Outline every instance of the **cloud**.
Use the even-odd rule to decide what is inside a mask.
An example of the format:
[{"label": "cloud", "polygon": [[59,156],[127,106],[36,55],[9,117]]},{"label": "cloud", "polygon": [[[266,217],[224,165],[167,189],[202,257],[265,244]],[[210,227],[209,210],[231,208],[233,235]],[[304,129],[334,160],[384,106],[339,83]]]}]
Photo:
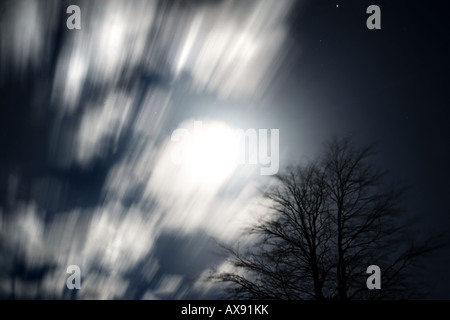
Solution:
[{"label": "cloud", "polygon": [[53,80],[52,100],[55,107],[63,113],[72,114],[76,109],[83,94],[84,87],[86,82],[99,88],[115,88],[118,83],[125,75],[132,76],[138,66],[143,63],[149,43],[150,35],[156,3],[151,1],[132,1],[134,2],[110,0],[101,4],[85,1],[79,4],[82,14],[81,29],[73,32],[65,30],[65,35],[60,49],[55,76]]},{"label": "cloud", "polygon": [[62,53],[59,58],[57,64],[55,76],[53,80],[52,98],[55,104],[61,113],[73,113],[76,109],[80,100],[84,84],[88,73],[89,65],[89,58],[86,53],[85,45],[81,41],[76,38],[73,45],[67,45],[62,49]]},{"label": "cloud", "polygon": [[32,203],[28,204],[24,203],[19,203],[15,209],[8,216],[4,215],[2,218],[0,238],[5,245],[11,248],[14,248],[15,253],[20,256],[23,256],[29,266],[33,267],[40,266],[46,263],[51,253],[46,248],[44,240],[44,224],[41,217],[42,213],[38,213],[36,206]]},{"label": "cloud", "polygon": [[[283,21],[291,5],[290,1],[275,2],[270,0],[263,0],[243,4],[241,1],[223,1],[216,5],[199,5],[194,9],[187,10],[185,6],[175,5],[167,7],[164,13],[157,11],[156,2],[140,1],[109,1],[100,5],[96,3],[82,2],[80,7],[83,13],[82,29],[65,37],[58,60],[52,93],[54,104],[60,109],[70,113],[74,111],[80,99],[86,80],[99,87],[113,88],[122,80],[135,78],[135,72],[163,74],[175,81],[179,80],[183,74],[188,74],[191,78],[189,85],[191,91],[197,93],[213,93],[224,99],[248,98],[262,94],[273,76],[280,61],[276,56],[282,52],[287,35],[286,27]],[[22,53],[31,51],[25,37],[17,37],[24,42],[16,50]],[[37,36],[28,36],[41,41],[49,31],[40,31],[36,28]]]},{"label": "cloud", "polygon": [[157,288],[154,290],[148,290],[145,294],[142,299],[145,300],[154,300],[161,299],[172,294],[178,291],[181,285],[183,280],[183,276],[179,275],[167,275],[162,277],[159,282]]},{"label": "cloud", "polygon": [[[256,191],[261,182],[254,167],[237,168],[212,184],[192,175],[188,168],[175,165],[171,160],[171,130],[193,115],[187,114],[183,101],[175,101],[182,88],[187,89],[187,95],[199,97],[206,93],[225,100],[248,99],[262,94],[275,71],[278,61],[276,57],[283,49],[287,33],[283,21],[290,5],[289,1],[224,1],[214,4],[187,5],[180,2],[160,9],[154,1],[134,1],[80,2],[82,14],[82,29],[76,32],[56,29],[59,14],[66,15],[57,2],[35,1],[8,2],[0,30],[1,66],[20,76],[33,69],[42,68],[46,70],[48,86],[39,85],[45,92],[40,94],[57,114],[53,123],[49,145],[49,163],[61,161],[64,165],[44,170],[37,180],[28,178],[19,168],[7,188],[8,204],[0,206],[1,254],[0,294],[4,296],[69,298],[73,295],[65,287],[67,265],[80,265],[82,273],[82,288],[75,296],[82,299],[110,299],[123,297],[131,292],[137,277],[150,287],[141,294],[145,298],[186,297],[194,291],[187,287],[196,280],[185,276],[201,274],[204,269],[175,274],[163,269],[155,252],[161,235],[169,233],[186,239],[199,233],[224,241],[232,241],[262,207]],[[62,206],[58,201],[73,179],[86,179],[85,184],[90,184],[89,168],[94,163],[102,163],[106,178],[98,182],[101,201],[91,206],[73,207]],[[20,203],[15,180],[20,182],[20,188],[31,186],[31,193]],[[10,272],[20,262],[24,267],[23,274],[12,276]],[[82,192],[64,196],[84,199],[89,196]],[[63,37],[56,44],[54,37],[59,30]],[[49,62],[50,52],[56,53],[56,61]],[[37,274],[35,279],[30,279],[31,269]],[[139,273],[134,279],[131,272]],[[196,295],[203,287],[198,286]]]},{"label": "cloud", "polygon": [[119,138],[126,126],[130,116],[133,102],[129,95],[122,92],[116,92],[109,95],[104,103],[99,107],[91,107],[86,110],[81,120],[77,135],[76,146],[76,160],[84,166],[97,157],[102,157],[108,153],[109,149],[116,150]]},{"label": "cloud", "polygon": [[269,82],[275,71],[277,60],[277,55],[283,47],[287,34],[283,21],[290,6],[290,1],[283,1],[279,2],[262,0],[244,4],[240,1],[223,1],[217,6],[205,6],[196,11],[191,20],[184,36],[184,40],[178,51],[175,69],[176,75],[186,70],[193,78],[192,90],[199,92],[213,92],[223,99],[247,98],[255,94],[261,94]]},{"label": "cloud", "polygon": [[[155,204],[152,210],[153,214],[158,213],[162,216],[160,228],[171,230],[184,234],[204,230],[209,233],[224,239],[230,239],[237,233],[239,225],[249,217],[253,211],[257,210],[257,200],[253,200],[256,193],[257,185],[255,172],[250,168],[240,168],[239,178],[242,183],[241,187],[236,187],[230,195],[223,191],[224,186],[231,182],[231,176],[223,176],[220,181],[205,179],[192,173],[189,166],[175,164],[172,160],[172,154],[173,142],[168,139],[161,143],[156,154],[154,147],[139,151],[139,159],[135,159],[130,167],[126,162],[119,165],[111,173],[115,172],[119,175],[115,178],[110,174],[108,182],[112,185],[118,185],[121,181],[121,187],[128,186],[133,191],[138,183],[143,190],[142,201],[151,201]],[[136,179],[132,177],[143,177],[143,179]],[[146,165],[136,165],[139,163],[146,163]],[[120,193],[125,195],[125,190]],[[206,127],[208,122],[204,122]]]},{"label": "cloud", "polygon": [[57,18],[57,11],[59,7],[58,1],[34,0],[18,0],[16,1],[8,1],[2,5],[2,10],[0,22],[0,65],[2,70],[1,79],[11,74],[4,72],[12,67],[16,75],[23,76],[32,69],[34,70],[47,66],[51,52],[53,37],[53,31],[56,26]]},{"label": "cloud", "polygon": [[[105,206],[97,208],[93,212],[77,210],[57,215],[45,226],[43,214],[37,211],[34,204],[22,205],[15,209],[10,219],[5,219],[3,213],[1,219],[1,240],[9,248],[13,248],[16,252],[16,257],[9,255],[5,255],[1,265],[2,273],[6,272],[8,268],[15,268],[10,264],[20,258],[28,270],[42,270],[35,276],[42,280],[37,283],[30,282],[29,276],[18,274],[14,291],[15,296],[32,298],[38,295],[45,297],[58,297],[65,289],[67,275],[66,270],[68,266],[74,264],[80,266],[82,273],[82,288],[79,298],[100,299],[110,299],[122,295],[127,288],[129,282],[124,279],[124,275],[153,250],[153,244],[160,231],[155,230],[157,219],[134,208],[124,208],[118,204],[110,203]],[[7,279],[2,276],[0,282],[5,283],[0,296],[11,290]],[[39,284],[39,293],[32,288]],[[44,266],[55,266],[50,268]]]},{"label": "cloud", "polygon": [[[184,297],[188,294],[201,294],[198,289],[188,289],[187,280],[183,274],[174,275],[162,269],[155,254],[157,240],[165,233],[189,237],[200,232],[223,241],[232,241],[242,230],[242,226],[250,222],[256,212],[261,212],[259,198],[255,197],[258,185],[253,171],[241,170],[241,175],[211,185],[191,178],[183,167],[176,167],[170,159],[170,141],[167,137],[162,143],[137,144],[110,170],[104,186],[104,201],[93,208],[75,209],[50,216],[47,212],[38,210],[34,203],[22,204],[16,207],[10,215],[0,214],[1,235],[7,246],[20,251],[26,266],[30,268],[52,265],[52,269],[43,269],[38,291],[26,280],[19,278],[14,293],[19,296],[33,297],[33,293],[48,297],[70,297],[65,289],[66,267],[73,264],[79,265],[82,271],[82,288],[76,298],[109,299],[121,297],[128,289],[132,280],[127,278],[137,265],[145,262],[147,266],[139,271],[151,287],[144,298]],[[183,271],[194,275],[202,273],[201,269]],[[5,281],[5,290],[11,290],[7,279],[0,280]],[[140,196],[132,197],[140,191]],[[194,249],[188,246],[186,250]],[[199,267],[195,264],[189,267]]]},{"label": "cloud", "polygon": [[105,207],[101,208],[94,213],[88,232],[83,251],[83,255],[87,256],[89,260],[96,261],[103,267],[113,273],[122,273],[127,271],[131,268],[144,257],[153,249],[153,242],[160,232],[156,228],[158,219],[150,213],[146,214],[134,207],[125,209],[119,204],[109,204]]}]

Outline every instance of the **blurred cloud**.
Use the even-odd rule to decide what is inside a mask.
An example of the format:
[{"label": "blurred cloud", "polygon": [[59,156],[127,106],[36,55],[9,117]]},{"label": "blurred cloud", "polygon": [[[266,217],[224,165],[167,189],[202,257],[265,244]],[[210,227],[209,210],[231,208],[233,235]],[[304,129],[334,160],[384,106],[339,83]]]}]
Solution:
[{"label": "blurred cloud", "polygon": [[178,51],[175,67],[175,75],[186,70],[193,78],[192,89],[198,92],[213,92],[223,99],[232,98],[246,98],[256,93],[261,93],[270,81],[277,63],[276,55],[280,53],[287,35],[283,21],[290,6],[290,1],[251,1],[244,4],[240,1],[223,1],[217,6],[205,6],[196,11],[190,20],[189,27],[184,35],[184,40]]},{"label": "blurred cloud", "polygon": [[156,289],[147,291],[143,297],[143,300],[154,300],[163,298],[165,296],[172,294],[173,292],[177,292],[181,285],[183,280],[183,277],[179,275],[166,275],[160,280],[158,285]]},{"label": "blurred cloud", "polygon": [[83,250],[83,254],[87,256],[90,261],[98,260],[99,264],[111,272],[119,274],[127,271],[143,258],[153,248],[153,243],[159,232],[155,227],[157,222],[157,216],[151,215],[145,215],[136,208],[132,207],[126,209],[118,204],[108,204],[108,207],[100,208],[93,215]]},{"label": "blurred cloud", "polygon": [[[181,87],[193,96],[212,95],[223,100],[246,100],[262,94],[276,71],[287,35],[284,19],[291,5],[290,1],[223,1],[216,3],[187,4],[183,1],[112,1],[96,2],[80,1],[82,16],[82,30],[58,30],[57,21],[65,21],[66,15],[59,2],[37,1],[8,2],[5,6],[7,15],[2,14],[0,33],[2,80],[15,76],[23,77],[32,69],[41,69],[45,81],[37,80],[48,112],[55,112],[57,116],[51,118],[47,165],[37,177],[28,177],[25,171],[16,170],[7,187],[8,203],[0,204],[0,232],[2,261],[0,265],[0,296],[63,298],[98,299],[123,298],[135,291],[135,297],[149,299],[184,297],[209,289],[182,274],[173,274],[162,268],[155,253],[158,239],[165,233],[188,238],[201,232],[222,241],[231,241],[261,207],[260,199],[256,196],[260,181],[254,167],[238,167],[212,184],[192,175],[188,168],[175,165],[171,160],[171,132],[185,121],[199,117],[187,114],[184,103],[174,98]],[[82,289],[75,294],[65,289],[66,267],[73,264],[79,265],[82,271]],[[100,186],[98,202],[92,205],[70,207],[59,204],[67,197],[88,198],[94,187],[83,191],[83,186]],[[32,191],[20,195],[16,193],[19,183]],[[149,287],[138,294],[134,288],[143,282]],[[93,175],[92,168],[101,168],[103,174]],[[204,269],[185,271],[200,276]],[[23,265],[21,273],[13,271],[19,263]],[[205,119],[205,125],[212,124],[212,120]],[[54,40],[59,31],[60,40]],[[31,278],[32,269],[36,276]]]},{"label": "blurred cloud", "polygon": [[0,25],[1,75],[3,81],[9,74],[4,71],[11,70],[20,78],[32,69],[37,69],[47,65],[53,46],[53,40],[58,14],[59,5],[58,1],[35,0],[31,1],[23,0],[7,1],[2,4],[2,9]]},{"label": "blurred cloud", "polygon": [[63,112],[72,113],[76,108],[78,104],[86,78],[88,69],[88,63],[82,42],[77,44],[63,49],[65,52],[61,55],[57,64],[56,74],[54,78],[52,94],[59,109]]},{"label": "blurred cloud", "polygon": [[27,262],[31,266],[38,266],[45,262],[49,254],[46,249],[43,237],[44,233],[44,224],[34,204],[23,204],[19,204],[10,217],[5,217],[2,227],[1,238],[3,243],[15,249],[19,254],[23,255]]},{"label": "blurred cloud", "polygon": [[239,177],[245,186],[240,190],[234,190],[232,197],[223,192],[223,187],[229,182],[230,176],[221,176],[220,180],[205,179],[204,175],[196,175],[189,166],[175,164],[172,159],[173,142],[167,140],[160,149],[153,166],[153,173],[150,177],[145,187],[144,196],[156,197],[159,210],[165,212],[164,216],[165,224],[170,228],[174,228],[180,232],[194,232],[198,229],[204,229],[222,239],[231,239],[239,229],[237,226],[247,219],[247,215],[253,210],[256,210],[256,204],[248,200],[254,198],[256,191],[255,172],[249,167],[241,168]]},{"label": "blurred cloud", "polygon": [[129,119],[133,101],[127,94],[120,92],[115,93],[111,93],[106,99],[102,106],[88,108],[83,114],[78,131],[77,139],[76,160],[82,164],[86,164],[96,156],[104,156],[109,148],[115,150],[120,136]]}]

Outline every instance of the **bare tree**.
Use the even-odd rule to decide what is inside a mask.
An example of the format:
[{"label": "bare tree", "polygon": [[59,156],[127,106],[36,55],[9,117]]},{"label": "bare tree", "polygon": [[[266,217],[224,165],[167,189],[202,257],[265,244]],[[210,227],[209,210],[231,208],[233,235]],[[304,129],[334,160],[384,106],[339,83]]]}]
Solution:
[{"label": "bare tree", "polygon": [[[404,188],[394,187],[387,188],[383,180],[385,173],[380,172],[369,162],[373,147],[357,148],[348,140],[335,139],[327,145],[326,151],[315,161],[307,165],[291,167],[284,173],[276,176],[276,184],[263,194],[270,202],[271,215],[246,230],[248,235],[254,235],[256,240],[243,254],[238,248],[224,247],[234,268],[232,272],[216,272],[210,277],[215,281],[228,283],[228,294],[234,298],[257,299],[341,299],[404,298],[413,297],[418,292],[419,284],[413,276],[421,259],[441,247],[443,242],[437,237],[430,237],[419,240],[415,237],[409,237],[412,223],[401,206]],[[382,271],[382,290],[369,290],[366,285],[366,268],[372,264],[379,265]]]}]

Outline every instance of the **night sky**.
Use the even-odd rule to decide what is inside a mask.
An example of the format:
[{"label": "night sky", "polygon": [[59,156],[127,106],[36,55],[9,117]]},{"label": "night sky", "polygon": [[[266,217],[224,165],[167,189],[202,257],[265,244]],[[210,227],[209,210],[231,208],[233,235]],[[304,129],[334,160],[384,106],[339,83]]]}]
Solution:
[{"label": "night sky", "polygon": [[[223,268],[223,257],[217,254],[217,242],[234,243],[260,206],[258,189],[271,183],[272,177],[259,174],[262,164],[231,166],[227,163],[209,166],[219,158],[198,159],[188,165],[176,165],[171,161],[172,135],[177,128],[192,130],[194,121],[202,121],[204,129],[230,128],[279,130],[279,169],[313,158],[332,136],[351,137],[358,145],[376,144],[375,165],[390,172],[391,182],[410,185],[405,202],[408,217],[420,215],[419,234],[444,232],[450,229],[450,211],[446,200],[450,193],[449,109],[450,29],[447,24],[450,6],[447,2],[379,1],[132,1],[0,1],[0,299],[180,299],[221,297],[218,289],[203,279],[211,267]],[[432,289],[428,298],[450,299],[450,248],[428,262],[424,277]],[[66,289],[67,266],[80,265],[82,286],[81,290]],[[81,30],[67,30],[67,6],[75,4],[81,8]],[[381,30],[367,30],[367,6],[378,5],[381,9]],[[211,154],[226,151],[226,140],[206,145]]]}]

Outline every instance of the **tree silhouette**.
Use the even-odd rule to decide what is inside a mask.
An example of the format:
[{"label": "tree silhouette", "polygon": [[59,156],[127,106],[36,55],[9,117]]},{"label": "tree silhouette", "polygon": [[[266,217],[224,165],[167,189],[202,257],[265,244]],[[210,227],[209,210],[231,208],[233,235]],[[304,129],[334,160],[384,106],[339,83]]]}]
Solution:
[{"label": "tree silhouette", "polygon": [[[369,160],[374,147],[358,148],[349,139],[333,139],[316,161],[288,168],[284,173],[275,176],[276,183],[262,194],[269,200],[271,215],[261,219],[257,224],[246,229],[246,234],[255,236],[252,245],[243,253],[237,248],[223,246],[234,271],[213,272],[211,280],[228,284],[225,289],[230,297],[248,299],[338,299],[417,298],[423,288],[415,275],[425,257],[442,247],[441,237],[418,237],[412,232],[413,220],[407,218],[401,204],[405,189],[397,187],[386,187],[384,181],[385,173],[378,171]],[[366,267],[376,264],[381,268],[382,290],[369,290],[366,285]]]}]

